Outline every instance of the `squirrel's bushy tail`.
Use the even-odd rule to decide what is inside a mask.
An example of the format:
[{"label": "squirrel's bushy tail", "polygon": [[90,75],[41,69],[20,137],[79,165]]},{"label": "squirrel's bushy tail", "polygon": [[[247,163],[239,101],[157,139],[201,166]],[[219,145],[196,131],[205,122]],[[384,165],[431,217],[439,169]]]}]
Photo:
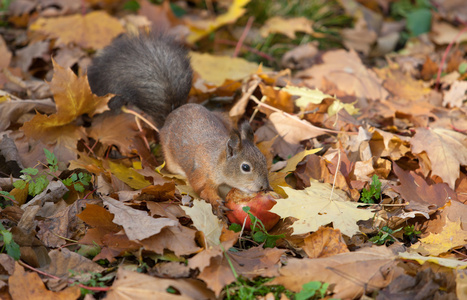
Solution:
[{"label": "squirrel's bushy tail", "polygon": [[152,117],[158,127],[162,126],[167,115],[173,110],[179,106],[186,103],[188,94],[191,88],[193,76],[187,49],[170,36],[162,34],[145,35],[140,33],[140,36],[123,36],[113,41],[112,44],[103,49],[101,53],[94,58],[92,63],[88,70],[88,79],[92,92],[100,96],[110,93],[117,95],[109,102],[110,109],[119,109],[122,105],[133,104]]}]

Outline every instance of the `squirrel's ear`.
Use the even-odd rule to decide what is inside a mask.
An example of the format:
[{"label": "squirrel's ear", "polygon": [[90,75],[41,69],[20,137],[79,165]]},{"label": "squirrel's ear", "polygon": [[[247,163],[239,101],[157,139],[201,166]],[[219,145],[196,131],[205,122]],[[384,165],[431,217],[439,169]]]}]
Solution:
[{"label": "squirrel's ear", "polygon": [[252,129],[249,123],[247,122],[243,122],[240,126],[240,131],[242,140],[248,140],[253,143],[254,143],[254,134]]},{"label": "squirrel's ear", "polygon": [[233,156],[240,151],[241,144],[241,140],[240,133],[236,130],[232,130],[230,134],[229,140],[227,142],[227,156],[228,158]]}]

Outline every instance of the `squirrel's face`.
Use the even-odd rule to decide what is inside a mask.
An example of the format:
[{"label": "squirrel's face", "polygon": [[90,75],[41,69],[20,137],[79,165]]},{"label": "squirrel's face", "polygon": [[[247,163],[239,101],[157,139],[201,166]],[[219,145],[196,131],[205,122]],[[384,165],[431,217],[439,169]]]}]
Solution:
[{"label": "squirrel's face", "polygon": [[225,183],[242,191],[248,193],[262,191],[271,190],[268,178],[268,174],[266,158],[254,144],[253,139],[253,134],[247,122],[241,125],[241,132],[235,131],[232,132],[227,143],[226,156],[226,166],[224,173]]}]

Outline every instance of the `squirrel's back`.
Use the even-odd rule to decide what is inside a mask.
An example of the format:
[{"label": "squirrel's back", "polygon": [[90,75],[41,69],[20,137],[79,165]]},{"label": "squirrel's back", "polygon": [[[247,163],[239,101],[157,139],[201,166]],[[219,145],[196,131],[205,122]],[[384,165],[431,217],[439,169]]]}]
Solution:
[{"label": "squirrel's back", "polygon": [[187,49],[170,36],[162,34],[142,35],[133,37],[123,36],[113,41],[112,44],[103,49],[101,53],[96,56],[88,70],[88,78],[92,92],[100,96],[111,93],[116,95],[109,104],[110,109],[117,109],[124,105],[133,104],[152,117],[158,126],[162,126],[167,115],[173,110],[186,102],[192,83],[192,71]]}]

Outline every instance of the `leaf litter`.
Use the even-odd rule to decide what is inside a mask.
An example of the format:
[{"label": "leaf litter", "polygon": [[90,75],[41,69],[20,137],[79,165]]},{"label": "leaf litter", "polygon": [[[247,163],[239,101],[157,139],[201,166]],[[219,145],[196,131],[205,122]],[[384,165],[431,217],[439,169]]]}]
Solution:
[{"label": "leaf litter", "polygon": [[[200,7],[186,6],[184,17],[177,17],[168,1],[159,6],[141,0],[141,9],[110,15],[122,8],[107,1],[84,1],[80,6],[67,1],[54,6],[41,6],[13,1],[2,17],[0,48],[0,186],[2,299],[50,298],[77,299],[86,291],[95,293],[88,299],[149,299],[227,299],[242,289],[237,283],[268,279],[261,287],[282,287],[281,300],[296,297],[314,282],[325,284],[325,297],[344,298],[407,299],[437,297],[447,299],[466,298],[466,267],[467,135],[465,29],[453,18],[466,19],[467,13],[449,1],[437,4],[437,13],[419,3],[406,10],[407,28],[377,0],[366,7],[357,2],[353,9],[341,2],[340,12],[355,19],[355,27],[336,27],[347,50],[327,48],[325,43],[335,39],[320,27],[326,20],[311,20],[300,16],[274,15],[253,19],[256,1],[237,0],[230,3],[215,3],[218,15],[203,13]],[[184,178],[166,173],[154,131],[137,123],[132,115],[108,113],[107,103],[112,96],[98,97],[91,93],[85,71],[92,57],[122,32],[146,31],[164,25],[192,45],[192,62],[196,74],[189,101],[212,102],[236,120],[250,118],[260,149],[268,160],[270,185],[282,197],[271,210],[282,218],[270,232],[236,232],[213,213],[210,204],[198,198]],[[416,37],[410,24],[430,11],[431,31]],[[279,236],[271,248],[264,242],[269,235]],[[409,37],[396,51],[400,37]],[[456,44],[449,52],[448,43]]]}]

